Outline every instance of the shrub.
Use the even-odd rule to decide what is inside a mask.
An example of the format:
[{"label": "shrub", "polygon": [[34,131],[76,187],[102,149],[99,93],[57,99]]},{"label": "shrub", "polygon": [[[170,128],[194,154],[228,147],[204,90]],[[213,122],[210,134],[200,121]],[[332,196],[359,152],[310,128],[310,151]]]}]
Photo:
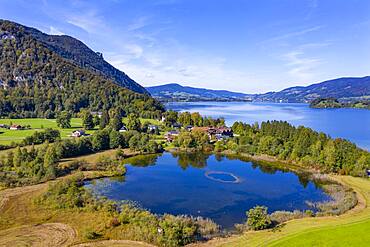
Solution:
[{"label": "shrub", "polygon": [[251,229],[256,230],[261,230],[266,229],[271,226],[271,220],[267,212],[267,207],[261,206],[256,206],[248,211],[247,212],[247,218],[248,216],[247,224]]},{"label": "shrub", "polygon": [[161,242],[164,246],[181,246],[185,245],[194,241],[196,236],[197,228],[191,218],[183,216],[175,216],[165,214],[159,224],[160,227],[163,231],[162,235]]},{"label": "shrub", "polygon": [[220,226],[218,225],[213,221],[211,219],[199,217],[197,217],[193,219],[197,228],[197,230],[201,236],[205,239],[208,239],[215,235],[219,234],[220,232]]},{"label": "shrub", "polygon": [[356,194],[352,189],[346,186],[338,184],[326,184],[322,186],[324,191],[331,196],[332,200],[326,202],[313,204],[315,207],[319,209],[318,216],[326,215],[339,215],[353,208],[358,202]]},{"label": "shrub", "polygon": [[[270,213],[270,218],[271,222],[275,225],[277,225],[290,220],[302,218],[308,216],[304,212],[297,210],[296,210],[292,212],[290,211],[276,211],[271,214]],[[311,212],[314,213],[311,210],[306,210]]]},{"label": "shrub", "polygon": [[96,232],[97,231],[89,230],[85,232],[85,238],[89,240],[93,240],[98,238],[101,237],[101,234]]}]

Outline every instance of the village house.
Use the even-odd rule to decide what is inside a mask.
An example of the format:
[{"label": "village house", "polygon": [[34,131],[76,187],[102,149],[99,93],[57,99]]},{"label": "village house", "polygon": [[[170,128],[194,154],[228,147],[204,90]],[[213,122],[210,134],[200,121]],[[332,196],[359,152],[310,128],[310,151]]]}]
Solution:
[{"label": "village house", "polygon": [[225,127],[194,127],[193,126],[192,131],[198,131],[207,133],[210,139],[222,140],[225,139],[232,137],[233,137],[233,132],[231,128]]},{"label": "village house", "polygon": [[172,126],[174,128],[179,129],[183,126],[179,123],[173,123]]},{"label": "village house", "polygon": [[190,131],[194,128],[193,127],[192,125],[187,125],[186,127],[185,125],[185,130]]},{"label": "village house", "polygon": [[73,137],[78,137],[85,136],[86,135],[84,130],[75,130],[77,131],[73,131],[71,135]]},{"label": "village house", "polygon": [[158,130],[158,126],[156,125],[148,125],[148,129],[150,132],[154,132]]},{"label": "village house", "polygon": [[17,125],[13,124],[14,125],[11,125],[9,129],[12,130],[18,130],[22,129],[22,126],[21,125]]},{"label": "village house", "polygon": [[128,131],[127,127],[126,126],[122,126],[119,131],[120,132],[124,132]]},{"label": "village house", "polygon": [[102,116],[102,112],[96,111],[91,111],[91,115],[96,116],[98,116],[100,119]]},{"label": "village house", "polygon": [[166,132],[164,136],[167,142],[173,142],[175,138],[179,135],[179,131],[174,130],[170,130],[172,131],[168,131],[167,134]]}]

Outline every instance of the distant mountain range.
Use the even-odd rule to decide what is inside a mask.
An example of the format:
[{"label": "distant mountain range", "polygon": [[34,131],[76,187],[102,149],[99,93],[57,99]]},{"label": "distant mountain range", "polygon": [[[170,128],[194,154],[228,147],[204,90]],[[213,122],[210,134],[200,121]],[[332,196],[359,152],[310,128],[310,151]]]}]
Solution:
[{"label": "distant mountain range", "polygon": [[341,101],[349,101],[370,98],[370,76],[359,78],[352,77],[341,78],[325,81],[320,83],[314,84],[304,87],[296,86],[298,87],[291,87],[278,92],[271,92],[264,94],[256,95],[256,100],[260,101],[287,102],[310,102],[318,98],[335,98]]},{"label": "distant mountain range", "polygon": [[330,80],[315,84],[310,85],[305,87],[301,86],[291,87],[278,92],[270,92],[262,94],[249,94],[234,92],[223,90],[213,90],[201,88],[187,87],[176,84],[175,83],[158,86],[148,87],[146,88],[152,96],[162,101],[247,101],[257,101],[278,102],[307,103],[319,98],[335,98],[342,102],[369,99],[370,101],[370,76],[359,78],[341,78]]},{"label": "distant mountain range", "polygon": [[146,87],[146,88],[152,96],[162,101],[212,101],[216,100],[221,101],[233,101],[250,100],[250,95],[242,93],[233,92],[225,90],[213,90],[209,89],[199,88],[184,86],[174,83],[170,83],[172,84],[167,84],[158,86]]}]

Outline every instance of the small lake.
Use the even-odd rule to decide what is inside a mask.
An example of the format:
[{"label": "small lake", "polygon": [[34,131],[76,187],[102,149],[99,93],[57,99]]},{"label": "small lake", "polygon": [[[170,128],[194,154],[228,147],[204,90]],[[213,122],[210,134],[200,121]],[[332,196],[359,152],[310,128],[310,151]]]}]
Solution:
[{"label": "small lake", "polygon": [[210,218],[225,228],[231,228],[236,223],[243,223],[246,219],[245,211],[257,205],[264,205],[268,207],[270,212],[278,210],[302,210],[311,209],[305,202],[309,201],[314,202],[325,201],[330,199],[313,181],[309,181],[304,175],[300,176],[292,172],[276,169],[273,165],[254,162],[244,161],[237,159],[199,153],[181,153],[176,155],[169,153],[158,155],[143,155],[128,159],[130,163],[127,167],[127,173],[124,179],[114,178],[107,178],[86,182],[86,187],[91,188],[96,195],[104,196],[114,200],[129,200],[137,202],[143,207],[154,213],[162,214],[167,213],[178,215],[185,214]]},{"label": "small lake", "polygon": [[289,103],[277,103],[221,102],[175,102],[166,104],[166,108],[178,111],[183,111],[198,112],[204,115],[214,117],[224,117],[228,125],[232,125],[236,121],[241,121],[249,123],[260,122],[270,120],[284,120],[296,126],[301,125],[326,133],[335,138],[339,137],[347,139],[355,143],[359,146],[370,151],[370,110],[345,108],[335,109],[312,109],[307,104]]}]

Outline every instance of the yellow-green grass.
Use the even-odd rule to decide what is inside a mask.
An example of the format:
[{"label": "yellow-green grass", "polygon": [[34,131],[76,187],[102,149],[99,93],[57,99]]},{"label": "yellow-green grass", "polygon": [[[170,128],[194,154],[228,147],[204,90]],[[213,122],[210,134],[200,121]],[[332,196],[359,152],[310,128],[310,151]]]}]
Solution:
[{"label": "yellow-green grass", "polygon": [[334,176],[335,179],[353,188],[356,192],[359,199],[359,203],[355,208],[344,214],[339,216],[335,216],[308,218],[293,220],[288,222],[278,229],[261,231],[254,232],[254,231],[247,232],[240,236],[236,236],[220,240],[216,240],[206,243],[201,246],[365,246],[370,243],[370,234],[368,234],[370,227],[370,179],[358,178],[347,176]]},{"label": "yellow-green grass", "polygon": [[[82,128],[82,120],[78,118],[71,119],[71,128],[63,129],[57,126],[55,119],[48,119],[32,118],[27,119],[0,119],[0,124],[6,124],[8,125],[13,124],[17,124],[23,126],[27,126],[29,125],[31,129],[21,130],[12,130],[0,128],[0,144],[5,145],[11,144],[13,142],[18,143],[28,136],[30,136],[36,131],[41,131],[46,128],[50,128],[59,130],[62,138],[68,138],[74,130]],[[90,133],[95,132],[92,130],[87,132]]]},{"label": "yellow-green grass", "polygon": [[[8,238],[5,242],[12,243],[17,243],[21,240],[25,243],[32,245],[38,241],[33,234],[26,234],[29,228],[28,233],[38,231],[37,238],[44,238],[43,241],[50,242],[54,237],[54,232],[47,229],[35,229],[35,227],[46,226],[49,224],[59,223],[61,227],[66,228],[70,227],[76,232],[76,236],[67,236],[68,241],[76,244],[88,241],[84,234],[89,231],[95,231],[104,235],[104,238],[118,239],[126,230],[127,226],[121,226],[107,229],[113,217],[110,212],[104,211],[65,209],[56,209],[35,203],[35,199],[48,189],[48,185],[56,181],[51,181],[41,184],[10,189],[0,190],[0,246],[2,241],[1,237]],[[62,160],[66,163],[75,160],[82,159],[90,163],[96,162],[99,157],[103,155],[112,156],[116,150],[108,150],[106,151],[90,155],[82,156],[69,160]],[[109,176],[109,173],[103,172],[88,171],[83,173],[85,177],[90,179],[103,176]],[[127,156],[133,154],[130,150],[126,149],[124,151]],[[72,175],[56,179],[61,180]],[[122,242],[123,246],[127,246],[127,242]],[[110,242],[103,245],[110,246]]]},{"label": "yellow-green grass", "polygon": [[[34,203],[34,199],[47,190],[48,187],[46,183],[45,186],[41,186],[35,191],[31,190],[27,193],[23,193],[10,198],[10,199],[1,210],[0,215],[0,235],[3,230],[28,225],[33,225],[56,222],[66,224],[77,230],[77,236],[76,243],[77,243],[84,239],[84,233],[91,230],[100,232],[104,232],[107,224],[108,224],[112,218],[107,212],[90,211],[62,210],[54,209],[38,205]],[[53,236],[49,237],[53,239]]]},{"label": "yellow-green grass", "polygon": [[[99,158],[99,157],[104,156],[113,157],[115,154],[117,150],[118,149],[110,149],[112,150],[108,150],[92,154],[75,157],[62,159],[59,163],[60,166],[68,165],[70,163],[76,161],[83,161],[92,164],[97,162]],[[130,153],[130,150],[128,149],[124,149],[126,150],[122,150],[127,154]]]},{"label": "yellow-green grass", "polygon": [[[46,128],[50,128],[59,130],[62,138],[68,138],[74,130],[78,129],[82,129],[82,119],[78,118],[71,118],[71,128],[63,129],[57,126],[55,119],[30,118],[25,119],[0,119],[0,124],[7,124],[5,125],[17,124],[22,126],[26,126],[30,125],[31,129],[23,130],[12,130],[0,128],[0,145],[8,145],[13,142],[18,143],[28,136],[30,136],[36,131],[41,131]],[[161,125],[161,121],[153,119],[148,119],[140,118],[141,123],[149,122],[156,125]],[[96,129],[87,131],[88,134],[92,134],[97,128]],[[123,118],[123,122],[127,124],[127,118]]]}]

